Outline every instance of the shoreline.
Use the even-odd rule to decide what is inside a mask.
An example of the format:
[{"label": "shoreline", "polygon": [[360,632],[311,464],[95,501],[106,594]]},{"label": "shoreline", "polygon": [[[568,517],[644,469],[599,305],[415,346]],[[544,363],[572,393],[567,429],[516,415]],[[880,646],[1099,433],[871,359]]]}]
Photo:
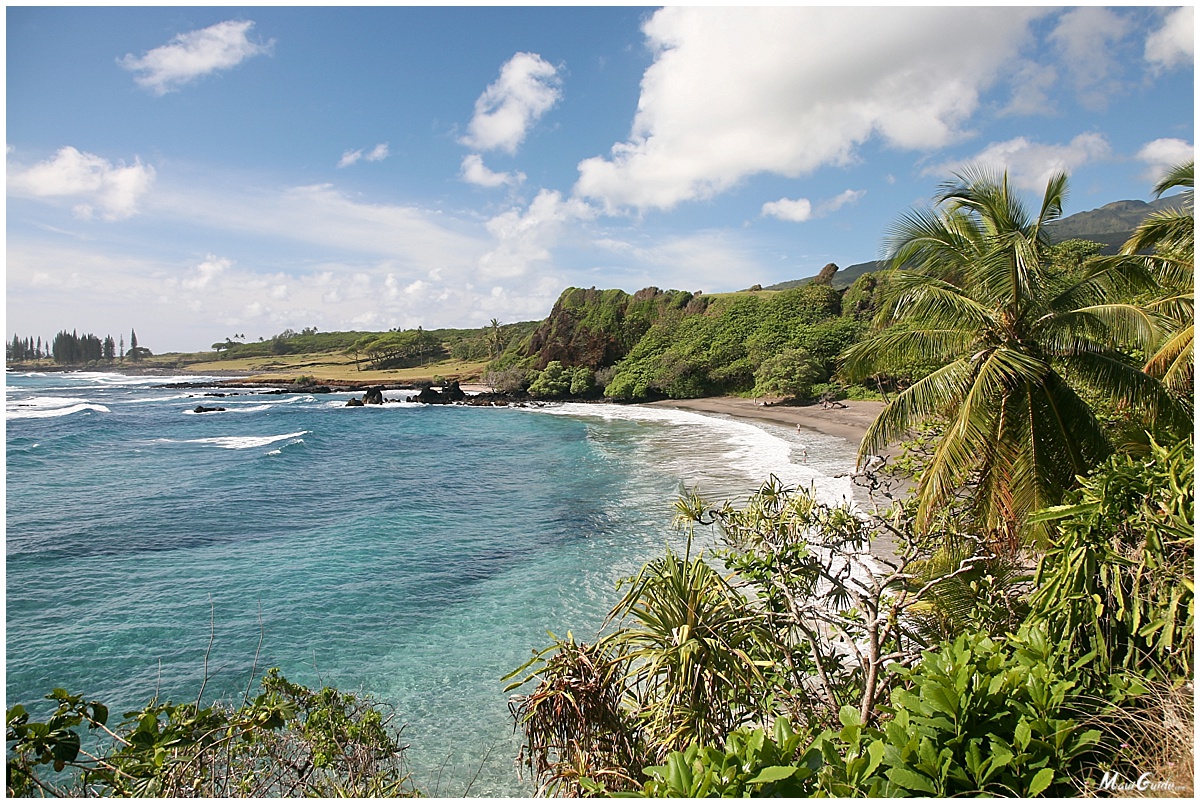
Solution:
[{"label": "shoreline", "polygon": [[797,427],[841,438],[851,443],[856,451],[867,430],[884,406],[883,402],[864,400],[845,400],[840,403],[847,407],[822,408],[817,404],[802,406],[782,406],[758,404],[752,400],[739,397],[724,396],[693,399],[655,401],[643,404],[649,407],[666,407],[702,413],[724,414],[736,419],[775,424],[793,429]]}]

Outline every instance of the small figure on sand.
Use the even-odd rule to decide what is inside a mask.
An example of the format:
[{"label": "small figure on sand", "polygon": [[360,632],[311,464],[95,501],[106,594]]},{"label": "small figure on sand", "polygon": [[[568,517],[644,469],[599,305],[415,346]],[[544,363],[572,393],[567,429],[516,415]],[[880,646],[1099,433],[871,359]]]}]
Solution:
[{"label": "small figure on sand", "polygon": [[823,409],[838,408],[846,408],[847,406],[843,403],[835,399],[832,392],[826,392],[821,395],[820,400]]}]

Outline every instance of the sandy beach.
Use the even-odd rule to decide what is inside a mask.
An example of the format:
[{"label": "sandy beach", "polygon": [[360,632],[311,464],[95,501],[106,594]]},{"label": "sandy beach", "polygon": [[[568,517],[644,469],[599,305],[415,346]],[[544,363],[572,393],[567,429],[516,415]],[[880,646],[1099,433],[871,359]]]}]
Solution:
[{"label": "sandy beach", "polygon": [[683,400],[666,400],[646,404],[653,407],[670,407],[704,413],[718,413],[737,418],[767,422],[792,428],[799,427],[846,439],[856,449],[867,429],[884,406],[882,402],[849,400],[841,402],[845,407],[822,408],[820,404],[801,406],[785,406],[763,405],[750,399],[726,396]]}]

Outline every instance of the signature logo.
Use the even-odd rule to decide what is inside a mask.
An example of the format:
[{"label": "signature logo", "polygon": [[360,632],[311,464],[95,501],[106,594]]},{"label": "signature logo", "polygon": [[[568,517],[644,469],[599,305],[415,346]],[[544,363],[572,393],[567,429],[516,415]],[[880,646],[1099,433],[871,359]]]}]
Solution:
[{"label": "signature logo", "polygon": [[1128,792],[1132,791],[1145,792],[1149,791],[1160,792],[1174,792],[1179,788],[1174,782],[1167,780],[1155,780],[1150,773],[1143,773],[1136,779],[1132,779],[1117,772],[1105,771],[1098,785],[1098,790],[1117,792]]}]

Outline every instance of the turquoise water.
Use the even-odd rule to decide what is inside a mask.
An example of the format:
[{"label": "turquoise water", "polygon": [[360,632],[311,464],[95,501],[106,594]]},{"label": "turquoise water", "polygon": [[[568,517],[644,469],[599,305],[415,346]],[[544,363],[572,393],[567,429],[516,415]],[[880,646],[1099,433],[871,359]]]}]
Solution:
[{"label": "turquoise water", "polygon": [[[348,394],[203,396],[204,390],[155,387],[174,380],[97,373],[7,374],[6,377],[7,705],[34,702],[56,685],[110,703],[115,711],[144,703],[154,694],[181,701],[198,695],[211,630],[213,640],[205,698],[238,699],[253,675],[277,665],[293,681],[366,691],[397,708],[410,749],[408,757],[417,785],[442,795],[518,795],[532,792],[513,766],[517,747],[501,678],[547,642],[546,629],[590,639],[616,599],[615,583],[683,538],[669,528],[674,497],[692,485],[713,499],[742,497],[772,472],[832,500],[851,493],[846,480],[831,478],[852,464],[851,449],[839,439],[806,433],[807,463],[802,461],[798,433],[658,408],[570,404],[538,409],[394,405],[346,409]],[[226,407],[222,413],[193,414],[196,404]]]}]

